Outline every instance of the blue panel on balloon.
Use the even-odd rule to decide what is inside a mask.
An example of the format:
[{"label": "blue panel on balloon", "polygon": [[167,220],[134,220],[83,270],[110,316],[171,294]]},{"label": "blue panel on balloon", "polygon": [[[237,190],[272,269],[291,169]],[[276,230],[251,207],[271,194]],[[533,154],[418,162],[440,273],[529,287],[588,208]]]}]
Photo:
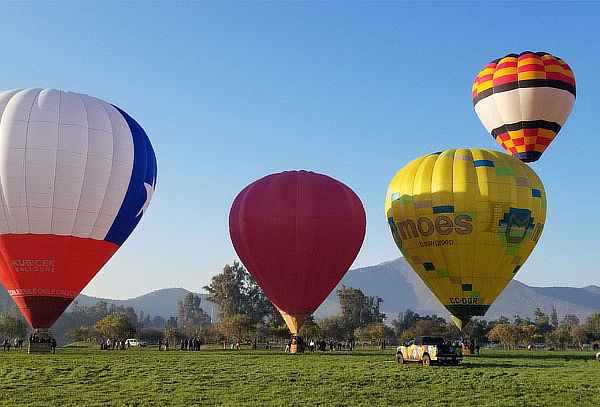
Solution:
[{"label": "blue panel on balloon", "polygon": [[489,160],[474,160],[474,166],[477,167],[495,167],[493,161]]},{"label": "blue panel on balloon", "polygon": [[423,263],[423,265],[426,271],[431,271],[435,270],[435,267],[433,263]]}]

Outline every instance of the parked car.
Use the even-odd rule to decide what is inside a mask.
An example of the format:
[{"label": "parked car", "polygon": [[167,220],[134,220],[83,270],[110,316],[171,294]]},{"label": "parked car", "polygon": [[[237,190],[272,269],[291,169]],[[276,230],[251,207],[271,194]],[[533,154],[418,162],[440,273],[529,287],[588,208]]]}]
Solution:
[{"label": "parked car", "polygon": [[460,346],[452,346],[446,343],[443,338],[439,337],[419,336],[398,347],[396,351],[396,361],[401,364],[410,361],[417,361],[422,363],[423,365],[428,366],[433,363],[457,365],[462,359],[462,351]]},{"label": "parked car", "polygon": [[125,342],[125,346],[128,347],[143,347],[147,346],[147,342],[138,340],[139,339],[127,339]]}]

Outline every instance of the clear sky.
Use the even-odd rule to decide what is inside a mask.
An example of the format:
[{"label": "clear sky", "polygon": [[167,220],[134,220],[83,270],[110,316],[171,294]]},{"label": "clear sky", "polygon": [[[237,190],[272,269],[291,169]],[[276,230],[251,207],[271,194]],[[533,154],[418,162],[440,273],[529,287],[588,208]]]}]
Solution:
[{"label": "clear sky", "polygon": [[99,97],[123,108],[145,128],[155,148],[158,160],[158,182],[151,206],[135,232],[85,290],[85,294],[124,299],[165,287],[182,287],[199,292],[224,265],[237,259],[228,235],[228,211],[235,196],[246,185],[267,174],[293,169],[306,169],[330,175],[352,187],[361,198],[367,211],[368,229],[365,243],[353,267],[377,264],[400,256],[388,232],[383,208],[386,188],[395,173],[412,159],[439,149],[466,147],[501,149],[480,123],[472,107],[470,92],[475,75],[490,61],[514,51],[547,51],[566,60],[575,72],[578,92],[574,110],[560,134],[534,168],[545,184],[549,202],[547,224],[540,243],[516,278],[530,285],[600,285],[598,236],[600,188],[598,165],[599,103],[600,99],[598,25],[600,2],[552,2],[336,2],[102,2],[74,2],[0,3],[0,36],[1,40],[0,89],[47,87],[76,91]]}]

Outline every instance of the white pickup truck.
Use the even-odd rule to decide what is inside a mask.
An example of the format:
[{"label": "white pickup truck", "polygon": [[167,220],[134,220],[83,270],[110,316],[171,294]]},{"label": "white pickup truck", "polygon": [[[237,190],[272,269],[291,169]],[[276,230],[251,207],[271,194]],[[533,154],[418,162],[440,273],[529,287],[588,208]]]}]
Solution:
[{"label": "white pickup truck", "polygon": [[147,346],[147,343],[143,341],[141,341],[137,339],[127,339],[125,342],[125,346],[128,347],[143,347]]}]

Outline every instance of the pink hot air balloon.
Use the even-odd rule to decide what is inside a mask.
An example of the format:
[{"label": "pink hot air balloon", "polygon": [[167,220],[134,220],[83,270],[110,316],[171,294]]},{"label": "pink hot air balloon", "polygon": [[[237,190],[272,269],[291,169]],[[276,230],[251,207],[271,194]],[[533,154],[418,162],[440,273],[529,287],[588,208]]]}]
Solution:
[{"label": "pink hot air balloon", "polygon": [[230,234],[235,249],[241,260],[286,321],[292,333],[296,334],[304,322],[319,306],[339,282],[352,264],[360,249],[365,235],[366,221],[364,209],[359,198],[349,187],[328,176],[305,171],[289,171],[267,176],[251,184],[241,191],[234,201],[229,216]]}]

